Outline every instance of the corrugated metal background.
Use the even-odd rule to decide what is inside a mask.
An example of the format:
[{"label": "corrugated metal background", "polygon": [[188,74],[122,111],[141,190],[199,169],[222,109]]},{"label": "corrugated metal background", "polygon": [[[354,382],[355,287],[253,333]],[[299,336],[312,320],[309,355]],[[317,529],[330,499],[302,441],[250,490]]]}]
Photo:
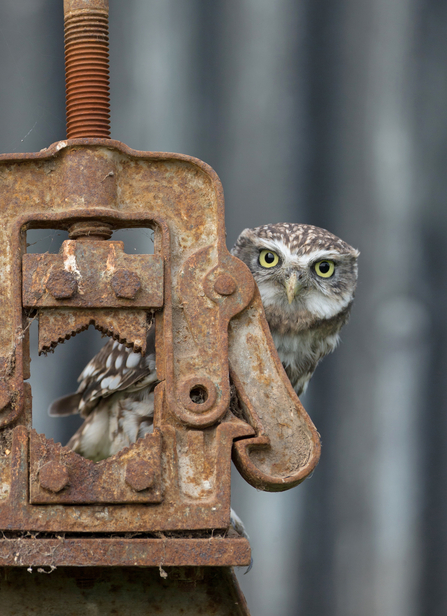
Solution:
[{"label": "corrugated metal background", "polygon": [[[444,317],[447,270],[445,266],[447,174],[447,109],[447,4],[434,0],[214,0],[163,0],[110,0],[112,111],[112,136],[137,149],[175,151],[195,155],[213,166],[222,179],[226,196],[229,246],[244,227],[285,220],[312,223],[329,229],[361,250],[359,289],[353,315],[338,351],[320,366],[303,401],[323,437],[322,461],[311,479],[287,494],[261,494],[235,477],[234,506],[246,523],[253,542],[254,569],[241,579],[253,616],[311,614],[315,616],[441,616],[447,612],[446,396],[444,390],[446,321]],[[0,6],[0,149],[4,152],[35,151],[65,137],[64,106],[62,0],[3,0]],[[57,349],[55,356],[32,362],[36,426],[51,436],[64,440],[74,427],[45,417],[49,400],[72,389],[80,369],[102,341],[85,333]],[[127,250],[146,250],[151,242],[144,234],[128,236]],[[61,237],[36,238],[35,251],[52,250]]]}]

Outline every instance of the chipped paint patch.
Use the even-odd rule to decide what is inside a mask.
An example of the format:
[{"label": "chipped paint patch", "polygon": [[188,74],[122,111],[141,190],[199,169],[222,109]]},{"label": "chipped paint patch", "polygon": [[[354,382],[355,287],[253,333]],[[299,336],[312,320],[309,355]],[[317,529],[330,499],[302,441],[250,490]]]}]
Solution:
[{"label": "chipped paint patch", "polygon": [[66,147],[67,147],[68,143],[66,140],[64,141],[59,141],[59,142],[55,144],[55,148],[56,152],[57,152]]},{"label": "chipped paint patch", "polygon": [[4,483],[0,484],[0,500],[5,500],[9,497],[10,491],[10,485],[7,483]]}]

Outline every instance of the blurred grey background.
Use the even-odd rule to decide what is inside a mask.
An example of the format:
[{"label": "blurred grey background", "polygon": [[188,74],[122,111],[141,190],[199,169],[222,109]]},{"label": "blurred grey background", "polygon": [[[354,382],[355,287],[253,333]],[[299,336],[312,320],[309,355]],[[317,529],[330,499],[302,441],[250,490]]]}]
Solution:
[{"label": "blurred grey background", "polygon": [[[444,272],[447,201],[447,2],[437,0],[110,0],[112,136],[137,149],[179,152],[198,156],[215,168],[224,184],[229,247],[243,228],[278,221],[306,222],[327,228],[361,250],[359,287],[351,321],[339,349],[318,368],[303,402],[322,436],[322,459],[313,476],[293,491],[281,494],[258,493],[234,474],[233,505],[245,522],[252,539],[254,570],[239,577],[253,616],[445,616],[447,612],[447,417],[445,410],[447,266]],[[0,8],[0,151],[4,152],[36,151],[65,137],[62,0],[1,0]],[[32,378],[35,426],[64,443],[75,427],[76,418],[50,420],[45,413],[51,399],[75,389],[77,374],[104,341],[89,331],[56,349],[55,355],[38,359],[33,351]],[[46,231],[29,238],[31,251],[56,250],[63,237]],[[124,237],[127,251],[147,251],[151,241],[143,232]]]}]

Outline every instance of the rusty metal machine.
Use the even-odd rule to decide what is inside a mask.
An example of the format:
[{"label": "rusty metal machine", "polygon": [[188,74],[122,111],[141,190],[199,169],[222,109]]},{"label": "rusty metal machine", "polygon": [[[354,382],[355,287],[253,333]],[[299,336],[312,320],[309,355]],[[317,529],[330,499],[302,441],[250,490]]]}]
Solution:
[{"label": "rusty metal machine", "polygon": [[[96,601],[97,614],[147,614],[150,605],[163,614],[191,613],[249,614],[229,567],[250,564],[250,543],[230,528],[230,457],[248,483],[262,490],[281,491],[297,485],[314,469],[319,457],[319,440],[315,429],[291,387],[274,348],[257,288],[247,267],[225,249],[223,189],[215,172],[205,163],[184,155],[136,151],[110,138],[108,87],[108,0],[64,0],[65,22],[68,138],[37,153],[0,156],[0,239],[0,531],[0,548],[2,613],[46,613],[85,614],[85,601]],[[155,318],[158,385],[155,394],[154,433],[100,463],[89,461],[32,429],[32,409],[28,334],[29,318],[39,318],[39,352],[46,352],[90,325],[144,354],[148,324]],[[70,233],[58,254],[26,254],[26,231],[38,228],[65,229]],[[146,226],[154,230],[154,255],[126,255],[122,242],[112,240],[115,229]],[[29,611],[43,593],[46,609]],[[53,570],[52,575],[30,576],[29,569]],[[233,388],[237,391],[238,413],[230,405]]]}]

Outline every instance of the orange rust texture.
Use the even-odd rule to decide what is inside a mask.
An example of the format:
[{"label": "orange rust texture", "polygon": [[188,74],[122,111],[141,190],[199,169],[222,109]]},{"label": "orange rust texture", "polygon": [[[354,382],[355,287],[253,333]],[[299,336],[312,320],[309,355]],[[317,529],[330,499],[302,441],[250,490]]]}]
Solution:
[{"label": "orange rust texture", "polygon": [[[128,503],[140,502],[145,503],[157,503],[162,501],[161,467],[161,437],[159,433],[150,434],[136,443],[131,453],[127,448],[122,449],[118,454],[99,463],[95,463],[80,456],[59,444],[55,444],[33,430],[30,434],[30,502],[34,504],[57,503],[63,504]],[[150,486],[141,464],[150,466],[152,474]],[[136,460],[140,463],[139,473],[133,467]],[[127,474],[130,470],[133,480],[133,486],[128,480]],[[48,485],[47,474],[53,482],[55,489]],[[57,489],[62,481],[67,479],[61,487]]]},{"label": "orange rust texture", "polygon": [[99,331],[128,346],[132,346],[135,352],[146,353],[146,340],[149,323],[147,314],[145,310],[119,309],[78,309],[74,311],[67,308],[54,308],[39,311],[39,333],[38,346],[39,354],[44,354],[55,348],[57,344],[61,343],[92,325]]},{"label": "orange rust texture", "polygon": [[256,488],[271,491],[282,491],[301,483],[315,467],[319,459],[320,445],[318,435],[313,424],[297,398],[274,349],[274,344],[263,314],[262,300],[257,290],[250,306],[231,321],[229,331],[229,359],[232,378],[237,390],[244,413],[252,425],[257,426],[257,438],[239,440],[234,446],[233,459],[239,471],[246,480]]},{"label": "orange rust texture", "polygon": [[131,538],[91,538],[82,540],[59,537],[55,539],[9,538],[0,539],[0,558],[3,566],[33,567],[56,566],[74,566],[79,567],[109,565],[107,566],[174,567],[183,567],[202,560],[202,566],[211,566],[227,567],[235,565],[246,566],[250,565],[250,550],[249,541],[231,532],[229,537],[218,536],[206,538]]},{"label": "orange rust texture", "polygon": [[109,64],[108,21],[108,2],[100,1],[85,3],[65,0],[64,5],[65,58],[67,126],[67,138],[92,137],[110,138]]},{"label": "orange rust texture", "polygon": [[[0,496],[0,529],[51,532],[185,532],[228,528],[230,507],[230,458],[234,440],[240,473],[251,483],[263,489],[288,489],[313,470],[319,455],[318,435],[289,384],[273,346],[252,276],[244,264],[229,254],[225,246],[222,189],[216,175],[205,163],[179,155],[136,152],[117,142],[93,138],[59,142],[41,153],[0,157],[0,212],[4,223],[0,231],[0,347],[1,395],[0,426],[7,430],[24,415],[27,356],[22,291],[26,310],[38,310],[40,349],[46,351],[91,324],[124,343],[143,350],[149,312],[156,308],[157,373],[161,382],[155,390],[154,435],[95,465],[30,430],[24,425],[15,427],[11,445],[0,459],[0,484],[8,486]],[[26,228],[74,228],[77,239],[67,241],[59,255],[22,255]],[[126,256],[118,242],[99,239],[119,227],[149,227],[155,230],[155,255]],[[228,353],[246,421],[231,415]],[[189,393],[195,388],[207,394],[206,400],[194,400]],[[112,279],[119,269],[127,271],[113,288]],[[64,275],[51,278],[53,271],[72,273],[76,284]]]},{"label": "orange rust texture", "polygon": [[135,308],[154,309],[163,307],[163,259],[156,255],[128,255],[124,253],[124,243],[120,241],[85,241],[65,240],[59,254],[24,254],[22,263],[23,271],[23,304],[24,308],[51,307],[115,308]]},{"label": "orange rust texture", "polygon": [[[27,430],[23,425],[14,429],[9,453],[0,459],[0,474],[2,485],[9,486],[0,496],[0,528],[14,531],[37,530],[48,532],[116,532],[197,531],[205,529],[223,529],[229,527],[230,495],[230,462],[233,439],[245,434],[254,434],[235,419],[206,430],[201,449],[199,443],[189,451],[187,445],[189,432],[178,430],[162,423],[161,437],[158,431],[153,435],[161,444],[161,451],[149,436],[98,464],[87,460],[31,430],[29,439]],[[127,465],[134,460],[143,460],[153,465],[155,476],[153,486],[137,491],[126,481]],[[52,462],[65,467],[69,477],[67,485],[57,492],[45,488],[40,482],[40,471],[47,464]]]}]

